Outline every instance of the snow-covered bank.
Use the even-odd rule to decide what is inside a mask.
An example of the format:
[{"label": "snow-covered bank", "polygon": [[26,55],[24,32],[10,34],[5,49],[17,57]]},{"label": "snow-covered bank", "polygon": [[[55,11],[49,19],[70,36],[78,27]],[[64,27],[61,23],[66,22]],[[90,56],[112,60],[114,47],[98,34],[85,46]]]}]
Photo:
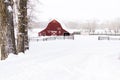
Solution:
[{"label": "snow-covered bank", "polygon": [[17,56],[11,54],[8,59],[5,60],[0,62],[0,80],[120,80],[120,75],[119,77],[120,71],[120,58],[119,60],[120,54],[120,41],[110,41],[104,40],[106,41],[100,41],[96,39],[99,37],[95,36],[75,36],[75,40],[60,40],[50,41],[42,42],[44,41],[36,42],[30,42],[30,50],[25,53],[27,54],[20,54]]}]

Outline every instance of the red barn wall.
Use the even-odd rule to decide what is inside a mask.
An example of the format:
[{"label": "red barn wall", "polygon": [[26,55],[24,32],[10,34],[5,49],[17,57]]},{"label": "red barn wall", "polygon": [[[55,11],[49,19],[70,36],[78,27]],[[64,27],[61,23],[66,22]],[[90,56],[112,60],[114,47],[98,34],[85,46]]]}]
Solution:
[{"label": "red barn wall", "polygon": [[48,24],[47,28],[37,34],[39,34],[39,36],[50,36],[54,35],[61,36],[65,34],[63,33],[70,33],[68,31],[64,30],[59,22],[55,20],[52,21]]}]

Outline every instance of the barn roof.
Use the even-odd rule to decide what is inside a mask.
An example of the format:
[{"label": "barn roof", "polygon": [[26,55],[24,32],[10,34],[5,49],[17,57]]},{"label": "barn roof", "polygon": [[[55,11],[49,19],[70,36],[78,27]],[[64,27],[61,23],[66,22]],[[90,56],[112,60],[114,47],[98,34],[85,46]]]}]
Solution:
[{"label": "barn roof", "polygon": [[53,20],[48,24],[46,29],[51,30],[52,29],[53,30],[57,28],[58,27],[62,29],[62,27],[60,23],[56,20],[55,19]]}]

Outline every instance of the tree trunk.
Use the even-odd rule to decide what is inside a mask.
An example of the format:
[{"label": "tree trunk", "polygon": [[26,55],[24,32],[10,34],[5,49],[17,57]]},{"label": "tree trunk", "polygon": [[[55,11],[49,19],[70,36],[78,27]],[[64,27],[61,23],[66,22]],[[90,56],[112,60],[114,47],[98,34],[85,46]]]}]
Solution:
[{"label": "tree trunk", "polygon": [[24,14],[24,18],[25,30],[25,41],[24,42],[25,46],[25,50],[29,49],[29,45],[28,34],[28,21],[27,8],[27,4],[28,0],[26,0],[24,4],[26,8],[25,9]]},{"label": "tree trunk", "polygon": [[0,9],[1,7],[0,12],[0,24],[1,22],[0,27],[0,39],[1,53],[1,60],[5,59],[7,56],[7,47],[6,49],[7,43],[6,44],[7,40],[6,35],[7,26],[7,22],[6,9],[7,9],[5,3],[5,1],[4,0],[0,0]]},{"label": "tree trunk", "polygon": [[16,51],[15,40],[14,31],[13,18],[13,14],[12,9],[13,1],[11,0],[0,0],[0,9],[1,7],[0,12],[0,38],[1,36],[0,40],[1,52],[0,50],[1,54],[1,59],[3,59],[7,58],[8,54],[11,53],[17,54]]},{"label": "tree trunk", "polygon": [[14,28],[13,15],[13,2],[14,4],[13,0],[8,0],[7,8],[8,6],[11,7],[11,12],[9,8],[9,10],[6,10],[7,16],[7,24],[8,22],[7,31],[7,37],[8,37],[7,39],[8,43],[7,41],[8,45],[8,50],[9,48],[8,53],[12,53],[17,54],[16,51],[16,46],[15,39]]},{"label": "tree trunk", "polygon": [[[28,36],[27,35],[29,35],[27,34],[28,30],[27,30],[27,24],[28,22],[27,22],[27,0],[21,0],[19,1],[18,11],[19,11],[19,15],[18,15],[18,35],[17,36],[19,37],[17,38],[17,51],[18,53],[23,52],[24,54],[26,47],[28,47],[28,43],[27,42],[28,41]],[[27,44],[27,45],[26,45]]]}]

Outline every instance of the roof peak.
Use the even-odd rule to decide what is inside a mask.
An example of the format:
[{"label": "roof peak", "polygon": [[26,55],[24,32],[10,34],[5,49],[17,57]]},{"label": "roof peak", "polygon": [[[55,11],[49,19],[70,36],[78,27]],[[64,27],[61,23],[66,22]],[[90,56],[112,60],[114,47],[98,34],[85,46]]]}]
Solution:
[{"label": "roof peak", "polygon": [[57,21],[57,23],[59,22],[55,19],[54,19],[50,22],[56,23]]}]

